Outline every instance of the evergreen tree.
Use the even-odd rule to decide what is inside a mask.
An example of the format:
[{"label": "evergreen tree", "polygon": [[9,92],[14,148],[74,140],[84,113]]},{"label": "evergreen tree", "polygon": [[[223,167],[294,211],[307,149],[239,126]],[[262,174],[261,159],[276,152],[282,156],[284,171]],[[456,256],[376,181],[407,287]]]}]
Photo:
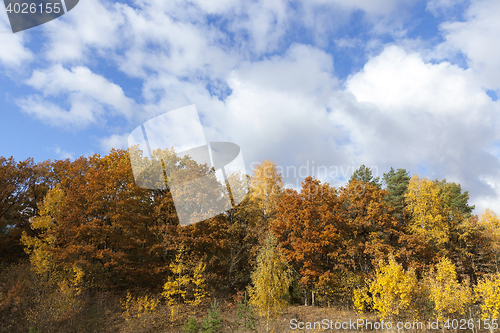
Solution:
[{"label": "evergreen tree", "polygon": [[394,209],[393,215],[399,223],[403,225],[407,225],[408,218],[405,214],[405,210],[406,206],[405,197],[411,177],[409,173],[406,169],[399,168],[395,171],[392,167],[389,172],[383,174],[383,180],[386,186],[386,190],[390,193],[388,194],[387,201]]},{"label": "evergreen tree", "polygon": [[364,166],[366,165],[361,165],[352,175],[349,181],[350,182],[354,180],[355,179],[362,182],[367,183],[369,183],[377,187],[377,189],[381,189],[381,185],[380,178],[378,177],[374,178],[372,172],[371,168]]},{"label": "evergreen tree", "polygon": [[474,206],[469,206],[468,203],[469,196],[468,191],[462,192],[461,185],[451,182],[447,182],[445,179],[441,181],[435,180],[436,185],[440,188],[440,193],[443,198],[444,204],[453,211],[457,211],[467,218],[471,217],[472,210],[476,207]]}]

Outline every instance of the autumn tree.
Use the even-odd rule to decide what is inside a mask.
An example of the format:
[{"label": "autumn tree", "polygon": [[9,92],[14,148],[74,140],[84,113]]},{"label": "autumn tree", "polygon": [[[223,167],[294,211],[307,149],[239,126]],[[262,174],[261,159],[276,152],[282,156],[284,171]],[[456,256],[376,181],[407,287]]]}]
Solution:
[{"label": "autumn tree", "polygon": [[331,270],[339,268],[335,257],[340,254],[338,244],[341,240],[336,224],[340,222],[337,210],[336,191],[326,183],[322,184],[317,180],[311,177],[307,177],[302,184],[302,188],[300,194],[293,190],[287,189],[278,207],[276,220],[272,224],[271,228],[282,247],[291,265],[300,276],[300,283],[304,289],[304,301],[307,306],[307,291],[311,290],[311,302],[314,303],[314,289],[321,276]]},{"label": "autumn tree", "polygon": [[51,284],[55,284],[59,281],[66,280],[73,280],[76,285],[81,282],[82,276],[82,272],[76,265],[67,269],[54,260],[54,254],[50,249],[56,244],[57,236],[52,232],[56,225],[53,216],[57,216],[60,212],[61,206],[65,196],[61,186],[57,186],[47,192],[45,199],[40,204],[40,216],[31,219],[31,228],[44,237],[30,236],[28,233],[24,232],[21,239],[29,256],[32,269],[43,279]]},{"label": "autumn tree", "polygon": [[[305,289],[313,291],[321,286],[325,292],[332,293],[331,288],[336,285],[344,273],[351,272],[361,276],[369,274],[376,268],[377,262],[396,250],[401,232],[384,199],[387,192],[372,185],[354,180],[339,189],[332,188],[326,183],[322,184],[317,180],[309,177],[303,182],[300,194],[293,190],[287,190],[278,207],[278,215],[271,228],[283,247],[290,263],[300,275],[300,282]],[[308,297],[304,297],[305,305]]]},{"label": "autumn tree", "polygon": [[463,315],[468,306],[471,302],[471,290],[469,286],[468,280],[464,280],[461,285],[458,280],[454,264],[448,259],[448,258],[444,257],[436,264],[436,267],[431,269],[426,279],[426,283],[429,289],[429,297],[433,304],[434,310],[438,319],[442,321],[446,320],[458,315]]},{"label": "autumn tree", "polygon": [[475,299],[479,302],[481,310],[481,316],[483,320],[488,319],[500,319],[500,276],[497,272],[496,274],[486,276],[480,280],[474,288],[475,295]]},{"label": "autumn tree", "polygon": [[488,239],[487,249],[491,251],[491,259],[493,268],[489,270],[499,273],[500,255],[500,217],[490,210],[486,209],[478,220],[477,222],[483,233]]},{"label": "autumn tree", "polygon": [[[339,206],[338,210],[341,215],[341,223],[337,226],[341,232],[341,254],[336,258],[343,266],[352,271],[363,274],[368,274],[374,271],[379,261],[387,257],[388,253],[395,253],[399,244],[401,235],[401,228],[391,214],[391,209],[385,201],[387,192],[373,185],[353,180],[339,190],[338,198]],[[362,192],[360,184],[364,184]]]},{"label": "autumn tree", "polygon": [[17,260],[23,256],[23,248],[21,244],[20,239],[22,232],[30,232],[29,219],[38,215],[38,205],[41,201],[53,183],[50,175],[51,167],[49,162],[44,162],[35,164],[31,158],[24,161],[16,162],[12,157],[8,158],[0,157],[0,262],[12,262]]},{"label": "autumn tree", "polygon": [[440,195],[440,189],[435,183],[425,178],[420,178],[415,174],[410,181],[405,198],[407,202],[407,211],[411,218],[408,229],[411,233],[423,236],[427,244],[432,247],[435,251],[440,252],[447,253],[446,246],[449,242],[450,226],[448,222],[448,217],[450,210],[444,206],[443,198]]},{"label": "autumn tree", "polygon": [[208,298],[208,293],[205,276],[204,275],[206,265],[201,262],[194,264],[193,260],[187,256],[184,246],[179,247],[178,253],[174,261],[170,263],[170,267],[172,274],[164,285],[162,295],[167,301],[171,308],[173,317],[177,312],[177,306],[182,303],[190,304],[196,306],[200,305],[204,300]]},{"label": "autumn tree", "polygon": [[[58,191],[62,191],[61,198],[57,210],[39,220],[35,219],[30,227],[39,240],[47,246],[46,251],[51,254],[51,262],[69,269],[76,267],[84,274],[88,287],[105,286],[115,286],[125,283],[135,282],[149,276],[154,277],[152,266],[160,264],[160,258],[151,254],[152,247],[158,240],[149,227],[155,223],[151,219],[151,198],[144,189],[138,188],[134,181],[127,152],[123,150],[112,150],[109,155],[102,157],[96,154],[88,158],[83,157],[71,163],[63,163],[57,171],[57,177],[61,179]],[[43,225],[51,225],[47,228],[38,228]]]},{"label": "autumn tree", "polygon": [[261,164],[257,164],[253,170],[254,175],[250,178],[250,197],[260,209],[265,223],[268,223],[268,220],[274,218],[278,203],[283,191],[283,185],[282,176],[279,172],[275,163],[267,160],[264,160]]},{"label": "autumn tree", "polygon": [[276,240],[277,239],[270,233],[265,240],[257,258],[257,265],[252,275],[252,284],[249,288],[250,304],[258,309],[260,316],[266,319],[266,331],[269,331],[269,327],[270,321],[280,315],[283,309],[287,306],[288,302],[286,299],[291,281],[291,275],[287,260]]},{"label": "autumn tree", "polygon": [[391,255],[388,262],[380,261],[374,279],[367,279],[367,287],[355,290],[354,295],[354,300],[355,306],[358,310],[363,311],[367,309],[365,303],[379,313],[382,319],[391,319],[398,318],[411,312],[415,315],[416,314],[414,306],[418,293],[419,286],[415,272],[413,270],[405,271],[403,267],[395,261],[394,257]]}]

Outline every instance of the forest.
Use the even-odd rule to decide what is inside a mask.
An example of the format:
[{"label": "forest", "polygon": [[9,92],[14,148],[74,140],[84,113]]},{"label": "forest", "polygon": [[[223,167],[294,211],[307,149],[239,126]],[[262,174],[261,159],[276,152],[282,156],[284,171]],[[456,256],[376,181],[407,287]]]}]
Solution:
[{"label": "forest", "polygon": [[[336,331],[333,327],[316,327],[314,323],[325,318],[370,318],[374,321],[410,322],[438,320],[439,329],[455,330],[458,322],[472,332],[497,329],[500,305],[500,217],[490,210],[474,216],[468,192],[453,182],[423,178],[402,168],[392,168],[380,178],[373,176],[371,169],[363,165],[354,172],[346,185],[336,188],[311,176],[304,180],[300,191],[285,188],[276,164],[266,160],[255,166],[250,175],[232,174],[244,188],[248,183],[249,193],[241,203],[222,214],[188,226],[180,226],[169,189],[144,189],[136,185],[130,162],[130,150],[113,150],[109,154],[35,163],[32,159],[17,161],[13,158],[0,157],[0,332],[295,332],[299,322],[311,332]],[[214,175],[205,165],[197,165],[187,156],[180,158],[172,150],[159,151],[157,157],[183,175]],[[194,207],[200,198],[194,195],[191,199]]]}]

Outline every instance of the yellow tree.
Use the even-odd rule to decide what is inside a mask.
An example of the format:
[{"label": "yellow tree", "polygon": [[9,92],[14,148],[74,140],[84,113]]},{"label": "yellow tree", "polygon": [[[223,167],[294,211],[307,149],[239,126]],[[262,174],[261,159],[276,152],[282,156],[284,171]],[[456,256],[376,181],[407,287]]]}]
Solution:
[{"label": "yellow tree", "polygon": [[251,277],[252,279],[252,284],[249,288],[250,304],[258,309],[260,316],[266,319],[266,330],[269,331],[269,324],[272,319],[277,317],[288,304],[286,297],[288,294],[288,289],[291,282],[291,274],[289,266],[285,256],[280,248],[274,235],[269,234],[264,243],[257,258],[257,266]]},{"label": "yellow tree", "polygon": [[494,257],[495,264],[495,268],[497,273],[499,272],[499,266],[500,234],[500,218],[492,211],[487,208],[481,216],[478,224],[483,227],[485,232],[488,237],[490,242],[489,247],[493,253]]},{"label": "yellow tree", "polygon": [[278,203],[283,191],[283,185],[282,176],[279,172],[275,163],[264,159],[262,163],[257,165],[253,170],[254,174],[250,180],[250,193],[251,199],[255,202],[262,212],[265,223],[269,219],[274,217]]},{"label": "yellow tree", "polygon": [[411,215],[411,220],[408,227],[410,232],[419,235],[423,235],[429,244],[436,247],[440,250],[444,250],[444,246],[449,240],[449,227],[447,220],[450,213],[443,203],[443,199],[440,195],[440,189],[435,183],[428,179],[424,178],[420,178],[415,174],[410,181],[405,197],[407,204],[407,212]]},{"label": "yellow tree", "polygon": [[479,301],[480,303],[482,318],[483,320],[488,319],[500,319],[500,312],[499,314],[500,307],[500,274],[497,274],[485,277],[479,281],[477,285],[474,289],[475,293],[475,299]]},{"label": "yellow tree", "polygon": [[405,271],[403,267],[395,261],[394,257],[390,255],[388,263],[380,261],[374,280],[368,280],[368,284],[367,288],[355,290],[354,295],[354,303],[356,308],[361,311],[365,310],[365,303],[368,303],[375,310],[380,313],[381,318],[384,319],[402,315],[403,311],[412,310],[418,286],[417,278],[413,270]]},{"label": "yellow tree", "polygon": [[57,185],[48,191],[46,196],[43,201],[39,205],[40,216],[30,219],[30,227],[34,230],[40,231],[38,236],[30,236],[24,231],[20,240],[25,247],[25,251],[29,256],[32,268],[39,276],[43,277],[48,284],[69,283],[79,290],[82,286],[84,278],[84,271],[75,264],[68,268],[56,263],[53,259],[53,253],[48,249],[53,246],[57,239],[57,234],[53,230],[57,223],[53,217],[59,213],[61,204],[66,196],[60,185]]},{"label": "yellow tree", "polygon": [[57,235],[52,231],[57,222],[51,217],[58,213],[65,195],[61,187],[58,185],[49,190],[44,200],[39,205],[40,216],[30,219],[31,228],[40,232],[41,237],[31,237],[24,231],[20,240],[25,246],[25,251],[29,256],[32,270],[42,279],[37,289],[37,295],[34,300],[34,306],[27,315],[28,320],[35,325],[39,326],[54,320],[60,320],[68,317],[76,313],[81,305],[80,301],[76,296],[80,294],[84,279],[84,273],[76,264],[68,268],[54,261],[52,252],[48,249],[57,241]]},{"label": "yellow tree", "polygon": [[39,206],[40,216],[30,219],[30,227],[34,230],[39,230],[41,235],[46,237],[40,237],[30,236],[24,231],[21,240],[25,248],[25,252],[29,255],[31,264],[35,272],[39,275],[47,278],[55,273],[55,264],[52,258],[52,253],[46,249],[56,241],[56,237],[51,230],[57,225],[53,218],[59,211],[62,202],[64,198],[64,193],[59,185],[48,191],[48,192],[42,203]]},{"label": "yellow tree", "polygon": [[206,283],[204,275],[206,265],[199,263],[193,270],[193,265],[188,262],[185,257],[186,253],[184,246],[181,245],[174,261],[170,264],[170,268],[173,274],[164,285],[162,295],[167,301],[171,308],[172,318],[177,312],[177,306],[181,303],[185,303],[197,306],[208,296]]},{"label": "yellow tree", "polygon": [[459,315],[463,315],[465,312],[466,306],[471,303],[471,296],[472,296],[468,280],[465,280],[461,285],[458,281],[455,266],[448,258],[444,257],[436,264],[436,269],[432,268],[426,279],[429,290],[429,298],[434,304],[434,310],[437,314],[437,318],[441,321],[450,318],[450,316]]}]

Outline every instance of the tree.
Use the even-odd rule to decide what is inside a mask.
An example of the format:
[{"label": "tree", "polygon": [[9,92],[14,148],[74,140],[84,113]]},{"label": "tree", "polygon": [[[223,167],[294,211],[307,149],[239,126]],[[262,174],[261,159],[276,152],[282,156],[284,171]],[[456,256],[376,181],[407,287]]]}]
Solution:
[{"label": "tree", "polygon": [[469,196],[468,191],[462,192],[461,185],[451,182],[447,182],[445,178],[444,180],[440,181],[434,181],[440,190],[440,195],[443,199],[443,204],[448,208],[454,213],[460,217],[462,216],[466,218],[470,218],[475,207],[468,204]]},{"label": "tree", "polygon": [[[55,284],[60,280],[67,278],[69,271],[65,270],[61,264],[54,260],[54,255],[50,250],[55,244],[57,240],[57,236],[52,232],[56,225],[55,221],[53,217],[60,213],[61,206],[65,195],[60,185],[48,191],[48,192],[42,203],[39,206],[41,216],[30,219],[31,227],[44,237],[30,236],[24,231],[20,241],[25,245],[25,250],[29,256],[32,269],[41,277],[46,281],[51,281],[51,284]],[[70,270],[74,275],[74,279],[81,280],[81,274],[80,270],[75,265],[74,270]]]},{"label": "tree", "polygon": [[482,319],[500,319],[500,274],[497,274],[486,276],[478,282],[478,283],[474,288],[475,295],[475,299],[480,302],[481,311]]},{"label": "tree", "polygon": [[96,154],[88,158],[82,157],[73,162],[54,163],[54,172],[60,184],[57,190],[60,195],[56,210],[51,211],[39,219],[33,219],[30,225],[34,238],[46,246],[45,252],[50,253],[52,264],[60,266],[67,270],[75,268],[85,277],[86,287],[114,287],[130,283],[136,284],[149,278],[149,283],[159,278],[160,272],[155,272],[155,268],[162,263],[160,258],[154,255],[154,247],[162,239],[156,236],[152,228],[154,216],[151,212],[151,198],[146,190],[139,188],[134,182],[127,151],[122,150],[112,150],[109,155],[102,157]]},{"label": "tree", "polygon": [[381,188],[380,178],[378,177],[375,178],[373,177],[371,168],[367,167],[363,164],[356,170],[354,172],[351,176],[349,182],[356,180],[361,182],[368,183],[374,186],[378,189],[382,189]]},{"label": "tree", "polygon": [[[287,190],[278,207],[276,220],[272,223],[272,231],[277,237],[290,263],[301,276],[300,282],[305,289],[315,290],[320,287],[331,294],[330,287],[337,285],[343,273],[351,272],[363,276],[369,274],[374,270],[378,262],[392,252],[396,252],[402,232],[390,213],[390,209],[384,199],[388,192],[378,189],[373,185],[354,180],[339,189],[332,188],[326,183],[322,184],[317,180],[309,177],[303,182],[300,194],[293,190]],[[361,183],[364,187],[359,192]],[[307,296],[304,303],[307,304]]]},{"label": "tree", "polygon": [[261,210],[264,221],[267,225],[269,219],[273,219],[275,214],[278,203],[283,191],[283,186],[282,175],[279,173],[275,163],[264,159],[262,163],[257,165],[253,170],[254,174],[250,180],[250,196]]},{"label": "tree", "polygon": [[455,266],[448,258],[444,257],[436,264],[436,269],[432,268],[426,279],[427,284],[429,288],[429,297],[434,305],[434,310],[439,320],[443,321],[455,315],[463,315],[465,312],[466,306],[470,304],[472,295],[469,285],[468,280],[464,280],[461,285],[458,281]]},{"label": "tree", "polygon": [[24,161],[16,162],[12,157],[8,158],[0,157],[0,262],[14,262],[23,257],[24,252],[20,240],[22,232],[30,232],[29,223],[29,219],[38,215],[38,204],[41,202],[47,191],[52,186],[51,171],[51,167],[49,161],[35,164],[31,158]]},{"label": "tree", "polygon": [[500,219],[492,210],[486,209],[481,216],[479,223],[485,230],[488,235],[490,240],[490,244],[489,248],[491,249],[494,254],[494,259],[495,269],[497,273],[499,272],[500,248]]},{"label": "tree", "polygon": [[337,227],[341,232],[341,248],[340,255],[336,258],[350,271],[366,275],[372,273],[376,268],[379,261],[385,258],[391,253],[396,253],[402,229],[391,214],[391,209],[384,199],[387,195],[386,191],[365,183],[363,191],[358,192],[361,182],[354,180],[339,190],[338,200],[339,204],[338,210],[341,215],[341,223]]},{"label": "tree", "polygon": [[356,308],[361,311],[365,310],[365,303],[367,303],[375,310],[380,313],[382,319],[390,319],[397,318],[406,312],[411,310],[416,298],[418,289],[419,288],[417,278],[413,270],[405,271],[403,267],[395,261],[394,257],[390,255],[388,263],[381,260],[373,280],[368,280],[368,285],[366,289],[356,290],[354,294],[354,300]]},{"label": "tree", "polygon": [[195,267],[186,256],[186,252],[184,247],[182,244],[175,259],[170,265],[172,274],[164,285],[163,288],[162,296],[165,297],[172,310],[172,317],[177,314],[177,305],[181,303],[185,303],[197,306],[201,304],[208,296],[206,282],[204,275],[206,266],[200,262]]},{"label": "tree", "polygon": [[269,324],[272,319],[277,317],[287,305],[286,297],[288,294],[288,289],[291,282],[291,275],[287,260],[277,242],[276,238],[270,233],[265,240],[262,248],[257,258],[257,265],[252,275],[252,284],[249,288],[250,304],[258,309],[259,313],[266,321],[266,330],[269,331]]},{"label": "tree", "polygon": [[311,177],[307,177],[302,184],[302,188],[300,194],[293,190],[287,189],[278,206],[276,218],[271,225],[271,230],[277,238],[291,265],[300,276],[300,283],[304,288],[304,302],[307,306],[307,289],[311,290],[312,302],[314,305],[314,289],[321,276],[333,268],[338,269],[336,256],[340,255],[338,243],[342,242],[336,225],[340,223],[340,216],[337,209],[336,191],[326,183],[322,184],[317,180]]},{"label": "tree", "polygon": [[200,327],[201,329],[201,333],[214,333],[219,332],[222,328],[222,318],[220,308],[215,298],[211,305],[211,306],[208,310],[208,317],[202,320]]},{"label": "tree", "polygon": [[420,178],[415,174],[409,182],[408,191],[405,195],[407,203],[407,211],[412,218],[408,226],[409,231],[415,234],[419,234],[424,236],[427,242],[439,251],[445,251],[445,246],[449,241],[450,226],[447,219],[451,211],[444,206],[443,199],[440,194],[440,189],[435,183],[425,178]]},{"label": "tree", "polygon": [[411,177],[410,178],[409,172],[401,168],[396,171],[391,167],[389,172],[383,174],[383,180],[386,186],[386,190],[388,191],[387,201],[394,209],[392,214],[400,224],[406,226],[408,222],[408,218],[405,213],[406,206],[405,197]]}]

